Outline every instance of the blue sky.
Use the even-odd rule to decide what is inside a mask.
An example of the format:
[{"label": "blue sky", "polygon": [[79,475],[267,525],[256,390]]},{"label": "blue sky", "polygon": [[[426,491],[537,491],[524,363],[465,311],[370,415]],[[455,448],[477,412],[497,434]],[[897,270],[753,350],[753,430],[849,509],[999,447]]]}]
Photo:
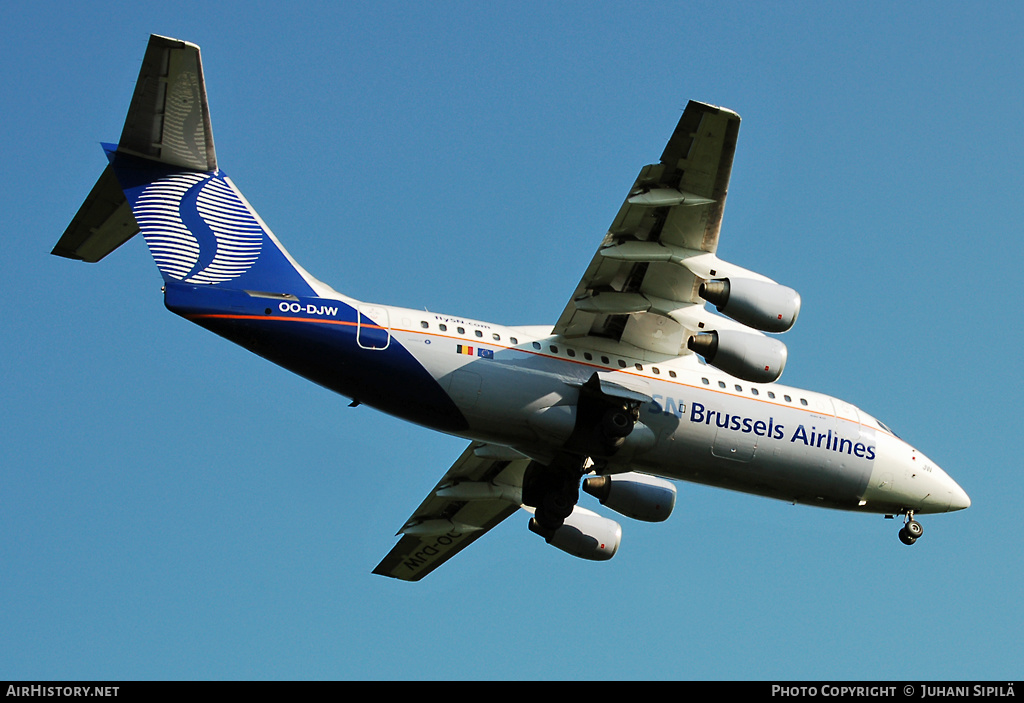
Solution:
[{"label": "blue sky", "polygon": [[[0,32],[7,58],[0,85],[6,148],[3,182],[5,304],[0,342],[0,679],[1019,679],[1024,658],[1020,432],[1022,317],[1022,12],[1020,3],[178,3],[37,3],[4,4]],[[354,297],[511,324],[547,324],[557,318],[641,166],[657,159],[688,98],[726,105],[744,116],[719,255],[799,289],[805,302],[799,323],[785,338],[791,352],[784,382],[840,396],[883,420],[951,473],[973,498],[971,510],[923,518],[926,536],[911,549],[898,543],[897,523],[681,484],[675,515],[660,526],[624,521],[623,546],[611,563],[587,564],[547,547],[514,517],[419,585],[370,575],[405,520],[465,444],[336,397],[164,311],[158,274],[140,238],[93,266],[48,255],[105,164],[98,142],[117,141],[149,33],[169,35],[201,44],[219,162],[297,259],[315,275]]]}]

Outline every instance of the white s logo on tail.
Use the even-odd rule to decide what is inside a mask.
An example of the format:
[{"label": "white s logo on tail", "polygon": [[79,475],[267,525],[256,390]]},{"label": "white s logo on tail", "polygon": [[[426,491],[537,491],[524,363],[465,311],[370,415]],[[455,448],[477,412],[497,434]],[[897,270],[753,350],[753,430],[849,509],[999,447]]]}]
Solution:
[{"label": "white s logo on tail", "polygon": [[160,270],[170,278],[188,283],[209,284],[222,283],[238,277],[250,269],[259,257],[262,248],[263,230],[224,176],[192,173],[180,173],[159,180],[147,186],[140,195],[135,206],[136,219]]}]

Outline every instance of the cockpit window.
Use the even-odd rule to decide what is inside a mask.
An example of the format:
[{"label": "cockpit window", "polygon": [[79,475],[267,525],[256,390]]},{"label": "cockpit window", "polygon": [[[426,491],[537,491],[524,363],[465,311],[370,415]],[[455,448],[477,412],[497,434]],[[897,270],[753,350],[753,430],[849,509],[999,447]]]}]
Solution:
[{"label": "cockpit window", "polygon": [[875,419],[875,422],[884,430],[894,436],[899,437],[895,432],[882,422],[879,420]]}]

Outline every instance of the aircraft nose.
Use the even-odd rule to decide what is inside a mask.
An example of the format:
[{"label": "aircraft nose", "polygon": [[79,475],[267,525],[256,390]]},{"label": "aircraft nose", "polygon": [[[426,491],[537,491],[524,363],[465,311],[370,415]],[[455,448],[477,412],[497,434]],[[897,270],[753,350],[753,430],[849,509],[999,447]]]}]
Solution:
[{"label": "aircraft nose", "polygon": [[924,480],[919,486],[919,490],[926,491],[920,507],[923,512],[951,512],[965,509],[971,506],[971,499],[959,484],[945,471],[936,464],[915,449],[911,449],[911,476]]},{"label": "aircraft nose", "polygon": [[971,499],[963,489],[951,476],[936,465],[930,466],[933,478],[937,482],[934,488],[938,502],[947,505],[941,512],[949,512],[966,509],[971,506]]},{"label": "aircraft nose", "polygon": [[967,493],[954,481],[950,479],[951,484],[950,489],[951,499],[948,511],[955,511],[968,508],[971,504],[971,500]]}]

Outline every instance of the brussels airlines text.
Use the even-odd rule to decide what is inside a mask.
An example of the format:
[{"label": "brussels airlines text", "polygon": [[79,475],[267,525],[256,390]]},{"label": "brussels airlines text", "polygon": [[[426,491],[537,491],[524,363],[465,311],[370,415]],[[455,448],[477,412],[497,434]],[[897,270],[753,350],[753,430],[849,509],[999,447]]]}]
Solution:
[{"label": "brussels airlines text", "polygon": [[[770,439],[783,441],[787,438],[785,425],[777,424],[773,417],[769,417],[767,421],[718,411],[706,407],[700,403],[691,403],[689,418],[692,423],[703,424],[746,434],[753,434]],[[850,455],[874,461],[876,447],[842,437],[831,429],[819,433],[814,425],[808,428],[801,424],[788,437],[789,443],[800,443],[804,445]]]}]

